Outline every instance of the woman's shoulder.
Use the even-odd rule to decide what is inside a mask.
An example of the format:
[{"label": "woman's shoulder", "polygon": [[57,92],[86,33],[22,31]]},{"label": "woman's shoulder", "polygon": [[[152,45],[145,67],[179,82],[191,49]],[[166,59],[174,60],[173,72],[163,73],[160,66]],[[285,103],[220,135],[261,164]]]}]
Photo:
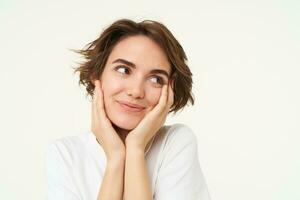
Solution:
[{"label": "woman's shoulder", "polygon": [[163,132],[167,140],[175,140],[173,139],[187,140],[189,141],[197,139],[196,135],[195,134],[190,127],[182,123],[174,123],[176,124],[168,125],[164,126],[163,128]]},{"label": "woman's shoulder", "polygon": [[86,132],[75,134],[77,135],[71,135],[55,139],[48,143],[45,150],[47,155],[48,154],[54,153],[59,154],[64,157],[69,157],[70,159],[74,158],[75,155],[79,155],[84,153],[87,149],[91,141],[91,137],[92,137],[90,132],[86,131]]},{"label": "woman's shoulder", "polygon": [[90,135],[91,133],[87,131],[86,132],[78,133],[79,134],[70,135],[55,139],[48,143],[48,146],[52,146],[54,145],[58,146],[73,147],[83,145],[89,141]]},{"label": "woman's shoulder", "polygon": [[180,123],[176,123],[171,125],[166,125],[161,128],[158,138],[158,140],[161,140],[164,149],[175,148],[179,148],[193,143],[197,146],[197,137],[190,127],[184,124]]}]

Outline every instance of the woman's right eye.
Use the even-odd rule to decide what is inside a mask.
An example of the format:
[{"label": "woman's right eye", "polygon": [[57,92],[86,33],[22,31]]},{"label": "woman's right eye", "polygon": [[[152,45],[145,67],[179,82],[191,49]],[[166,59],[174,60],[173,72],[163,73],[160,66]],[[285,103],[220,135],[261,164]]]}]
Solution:
[{"label": "woman's right eye", "polygon": [[118,68],[117,66],[115,70],[123,74],[128,74],[130,70],[128,67],[124,66],[118,66]]}]

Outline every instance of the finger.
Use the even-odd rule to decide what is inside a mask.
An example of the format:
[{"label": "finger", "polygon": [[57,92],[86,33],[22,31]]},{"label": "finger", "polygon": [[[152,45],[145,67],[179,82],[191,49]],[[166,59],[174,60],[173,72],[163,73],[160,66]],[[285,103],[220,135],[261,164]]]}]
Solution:
[{"label": "finger", "polygon": [[174,102],[174,92],[172,88],[172,84],[171,81],[168,87],[168,109],[171,107]]},{"label": "finger", "polygon": [[98,98],[97,87],[95,83],[94,95],[93,93],[92,102],[92,117],[96,116],[95,113],[96,115],[95,111],[96,113],[97,103],[97,98],[98,100],[97,96]]},{"label": "finger", "polygon": [[103,93],[101,87],[101,83],[98,79],[97,84],[97,90],[98,96],[99,100],[98,98],[99,105],[100,107],[98,108],[104,109],[104,108]]},{"label": "finger", "polygon": [[98,88],[96,81],[97,83],[96,79],[94,83],[95,85],[94,92],[92,102],[92,117],[94,118],[91,118],[95,120],[95,118],[97,115],[97,105],[98,97],[97,86]]},{"label": "finger", "polygon": [[95,130],[97,126],[97,120],[98,122],[97,116],[98,118],[97,113],[97,109],[96,111],[97,104],[96,106],[97,98],[97,91],[94,91],[93,98],[92,97],[91,112],[91,127],[93,132],[97,131]]},{"label": "finger", "polygon": [[[102,135],[103,134],[99,135],[100,131],[99,127],[100,129],[99,113],[96,106],[97,106],[97,102],[96,104],[98,98],[96,96],[93,98],[92,109],[92,118],[91,123],[92,121],[91,125],[92,131],[96,137],[96,139],[101,146],[103,146],[102,139]],[[94,93],[97,95],[97,92]]]},{"label": "finger", "polygon": [[101,117],[101,107],[99,102],[100,96],[101,95],[99,91],[99,81],[97,80],[95,80],[95,86],[93,100],[92,107],[93,105],[92,109],[94,122],[96,124],[98,124],[99,117]]},{"label": "finger", "polygon": [[[103,106],[102,93],[99,80],[96,80],[95,82],[95,86],[93,104],[93,112],[92,110],[93,116],[92,121],[95,129],[96,129],[95,131],[99,133],[100,130],[98,129],[102,129],[101,121],[103,120],[104,121],[106,120],[106,116],[103,110]],[[96,134],[97,140],[102,146],[102,142],[101,141],[103,136],[97,135]]]},{"label": "finger", "polygon": [[98,80],[96,84],[97,84],[97,109],[102,120],[103,118],[103,120],[106,119],[105,109],[104,104],[104,98],[103,93],[101,87],[101,82]]},{"label": "finger", "polygon": [[[95,108],[98,109],[99,109],[101,105],[100,106],[101,100],[101,91],[99,89],[99,80],[95,80],[95,86],[94,90],[95,102],[94,101],[95,105]],[[100,100],[100,104],[99,102]]]},{"label": "finger", "polygon": [[161,95],[157,106],[158,112],[162,112],[163,111],[165,107],[167,102],[167,97],[168,99],[167,94],[168,85],[166,84],[164,85],[163,86],[161,91]]}]

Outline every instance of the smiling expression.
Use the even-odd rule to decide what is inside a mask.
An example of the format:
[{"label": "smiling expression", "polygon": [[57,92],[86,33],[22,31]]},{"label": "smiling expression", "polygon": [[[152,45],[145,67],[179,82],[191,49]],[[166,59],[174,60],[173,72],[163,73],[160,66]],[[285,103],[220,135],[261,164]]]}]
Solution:
[{"label": "smiling expression", "polygon": [[158,103],[163,85],[168,83],[171,70],[171,66],[165,53],[159,45],[146,36],[139,35],[137,36],[131,36],[124,39],[117,43],[110,54],[107,61],[103,72],[100,79],[101,81],[104,98],[104,105],[107,116],[114,125],[122,129],[129,130],[134,129],[147,113],[151,111],[155,106]]}]

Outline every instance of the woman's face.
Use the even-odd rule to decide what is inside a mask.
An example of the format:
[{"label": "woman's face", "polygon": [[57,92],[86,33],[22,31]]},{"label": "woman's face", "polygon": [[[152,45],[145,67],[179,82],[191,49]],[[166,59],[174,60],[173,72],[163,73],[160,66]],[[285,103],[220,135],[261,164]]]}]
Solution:
[{"label": "woman's face", "polygon": [[146,36],[130,36],[120,41],[113,49],[109,56],[103,72],[100,79],[101,80],[105,109],[107,116],[113,124],[119,128],[129,130],[134,129],[147,113],[151,111],[155,107],[159,100],[163,84],[168,84],[171,68],[166,55],[162,49],[156,43]]}]

